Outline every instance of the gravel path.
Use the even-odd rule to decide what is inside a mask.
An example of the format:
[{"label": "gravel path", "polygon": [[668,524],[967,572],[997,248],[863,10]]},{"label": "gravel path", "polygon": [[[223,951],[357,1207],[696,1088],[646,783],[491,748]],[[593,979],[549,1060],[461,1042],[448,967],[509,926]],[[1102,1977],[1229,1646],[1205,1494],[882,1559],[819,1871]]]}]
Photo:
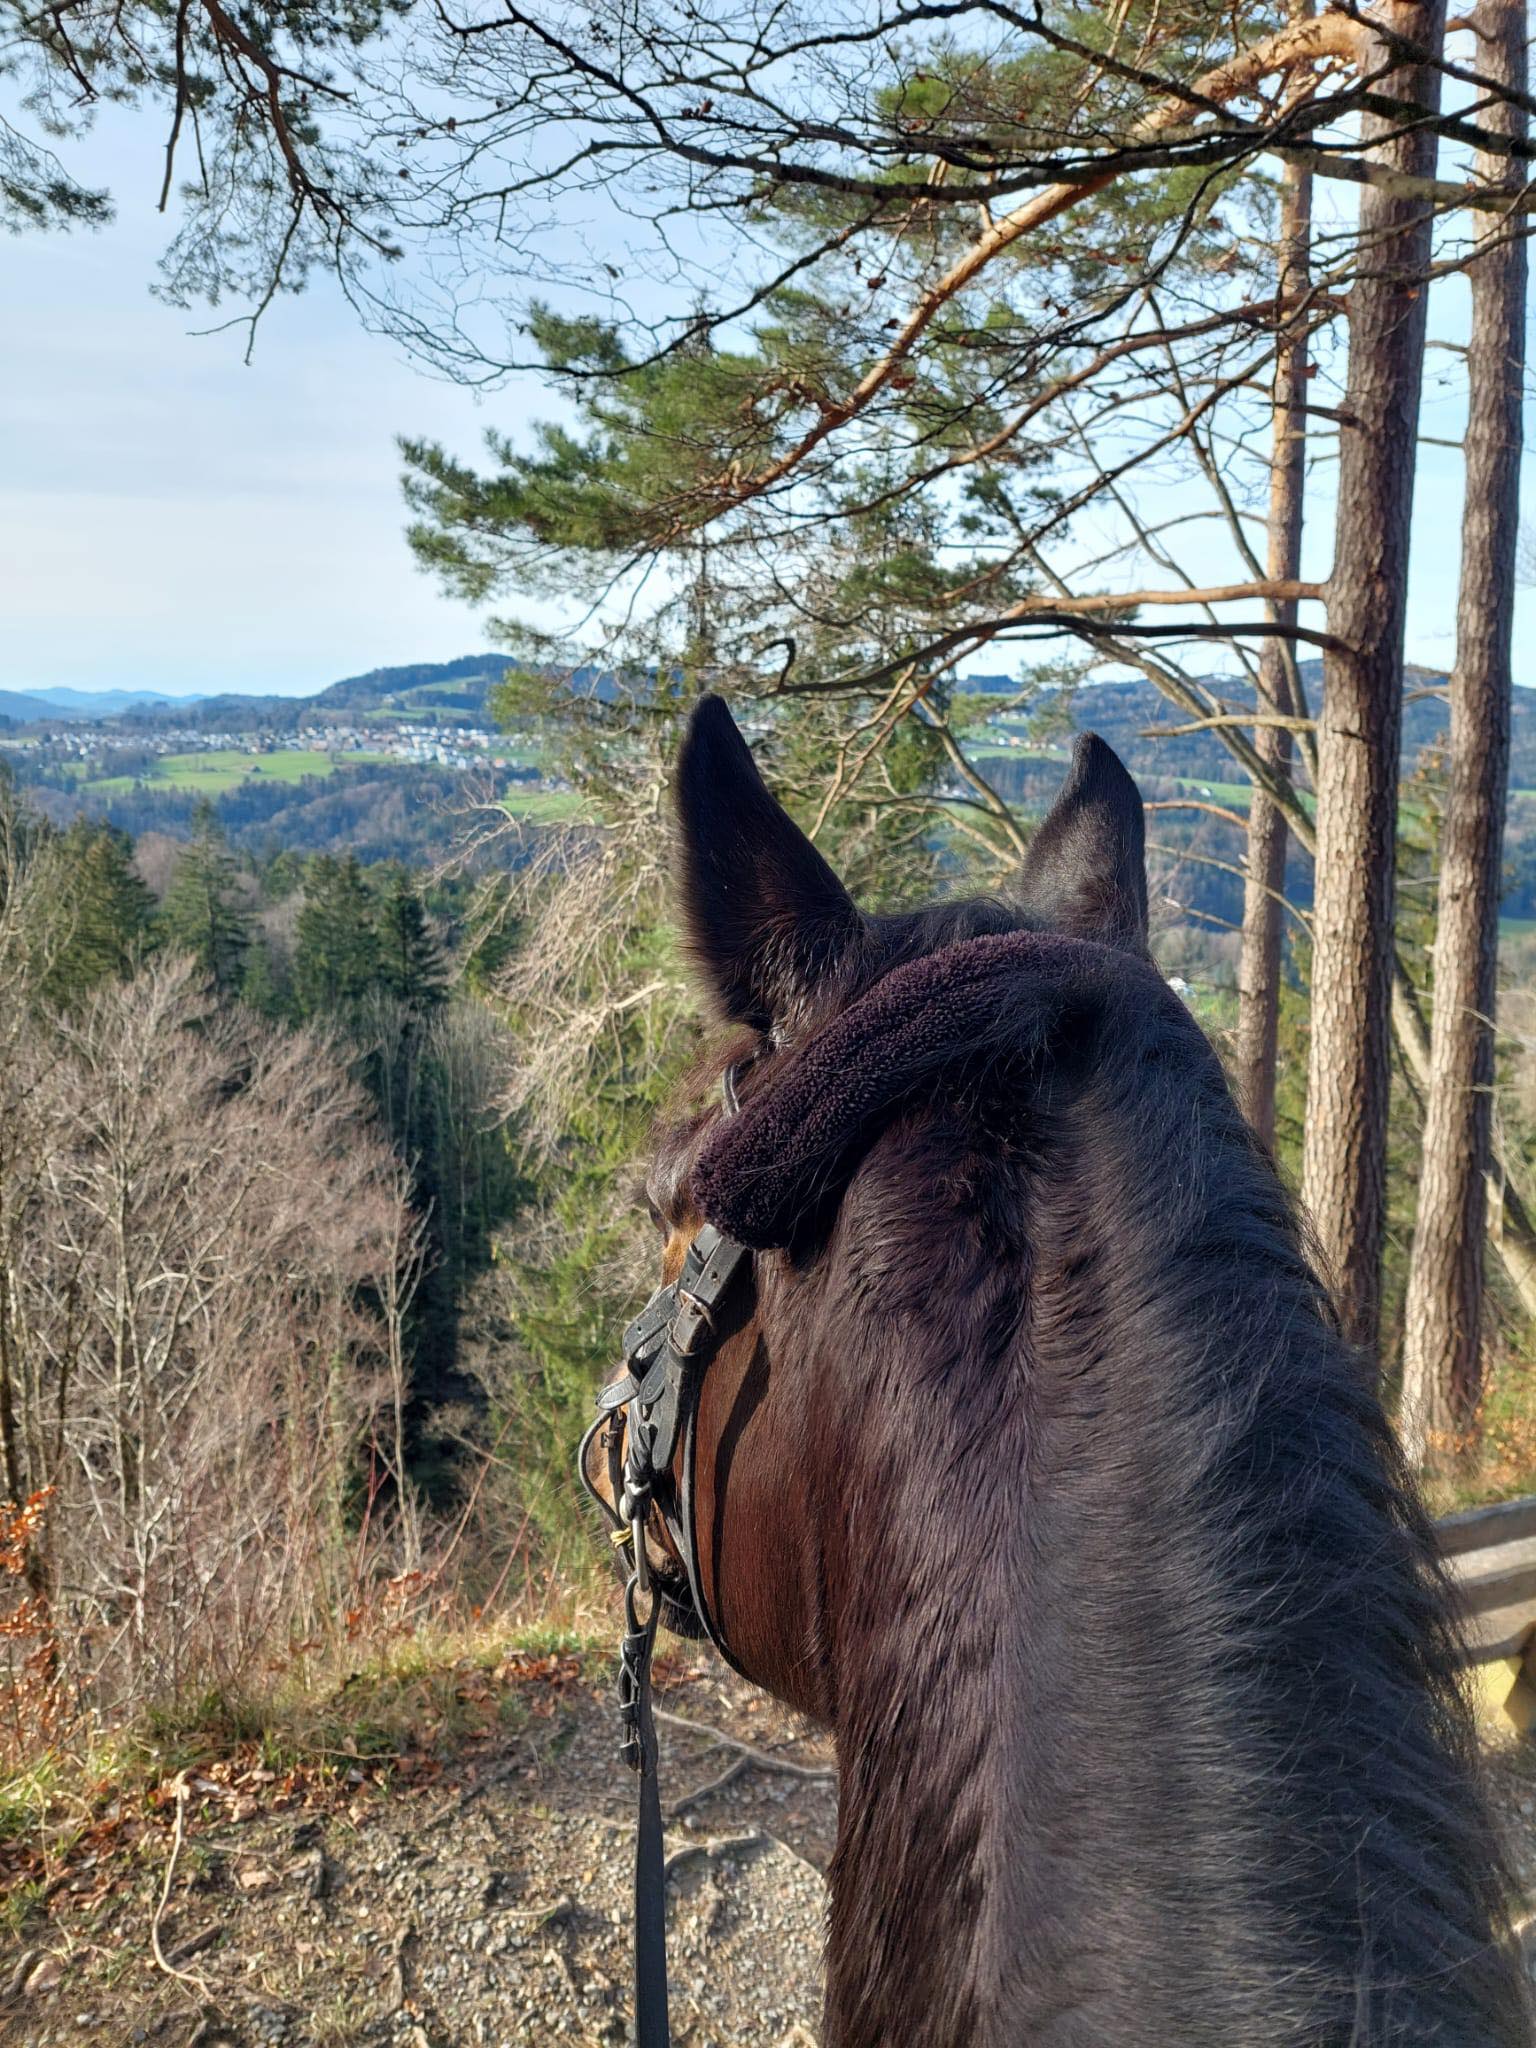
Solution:
[{"label": "gravel path", "polygon": [[[52,2048],[153,2043],[159,2048],[525,2048],[565,2042],[620,2048],[628,2036],[632,1782],[615,1760],[611,1696],[571,1659],[563,1669],[466,1673],[465,1686],[499,1694],[495,1718],[458,1736],[452,1756],[419,1755],[319,1776],[265,1772],[249,1756],[207,1764],[162,1787],[157,1811],[121,1815],[109,1807],[47,1860],[14,1843],[0,1863],[16,1929],[0,1940],[0,2044]],[[816,2048],[825,1867],[836,1822],[824,1740],[705,1659],[670,1657],[660,1696],[671,1881],[670,1953],[677,2048]],[[1536,1746],[1497,1743],[1491,1761],[1523,1888],[1536,1904]]]},{"label": "gravel path", "polygon": [[[310,1781],[215,1765],[188,1774],[179,1848],[174,1785],[165,1787],[160,1814],[114,1831],[106,1854],[83,1843],[39,1884],[53,1892],[0,1947],[0,2043],[46,2048],[153,2043],[172,2048],[328,2048],[375,2042],[401,2048],[493,2048],[568,2042],[622,2048],[629,2004],[632,1780],[615,1758],[616,1723],[608,1688],[569,1678],[521,1684],[515,1728],[444,1764]],[[673,2029],[681,2048],[815,2048],[826,1859],[836,1819],[828,1751],[818,1736],[698,1658],[663,1685],[662,1710],[739,1737],[765,1762],[672,1720],[663,1729],[663,1799],[685,1804],[668,1822]],[[155,1961],[151,1931],[173,1850],[176,1859],[158,1931],[164,1967]]]}]

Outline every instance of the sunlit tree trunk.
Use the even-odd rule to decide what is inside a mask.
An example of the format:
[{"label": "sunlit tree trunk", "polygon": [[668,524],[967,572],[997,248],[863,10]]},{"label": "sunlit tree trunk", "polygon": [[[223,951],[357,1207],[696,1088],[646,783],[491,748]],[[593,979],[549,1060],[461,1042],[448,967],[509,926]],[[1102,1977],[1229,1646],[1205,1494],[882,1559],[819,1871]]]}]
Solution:
[{"label": "sunlit tree trunk", "polygon": [[[1303,1190],[1348,1337],[1369,1350],[1377,1344],[1384,1226],[1394,874],[1407,573],[1431,242],[1431,211],[1424,201],[1366,186],[1360,200],[1361,269],[1350,292],[1348,376],[1341,423],[1335,552],[1327,620],[1336,644],[1326,652],[1318,734],[1315,932]],[[1419,179],[1435,174],[1436,138],[1430,129],[1372,114],[1361,125],[1379,163]],[[1445,5],[1396,2],[1377,15],[1398,35],[1435,54],[1443,43]],[[1382,89],[1413,105],[1438,106],[1439,74],[1433,67],[1393,66],[1381,48]]]},{"label": "sunlit tree trunk", "polygon": [[[1281,897],[1284,883],[1288,834],[1282,811],[1257,785],[1250,800],[1235,1059],[1238,1099],[1251,1125],[1267,1145],[1274,1144],[1276,1054],[1282,952]],[[1299,580],[1305,472],[1307,337],[1298,309],[1310,275],[1311,173],[1293,164],[1285,171],[1278,249],[1277,294],[1291,327],[1278,349],[1275,366],[1266,572],[1274,580]],[[1295,655],[1276,637],[1264,642],[1259,671],[1260,708],[1283,716],[1298,712],[1289,676]],[[1262,759],[1289,774],[1293,749],[1292,733],[1283,727],[1259,726],[1254,743]],[[1278,624],[1295,625],[1298,607],[1294,601],[1277,601],[1270,607]]]},{"label": "sunlit tree trunk", "polygon": [[[1511,719],[1511,647],[1517,564],[1527,281],[1526,247],[1519,231],[1499,220],[1469,272],[1472,301],[1457,650],[1451,690],[1449,783],[1442,829],[1429,1081],[1416,1226],[1406,1308],[1402,1429],[1411,1456],[1450,1445],[1474,1426],[1482,1382],[1484,1239],[1491,1138],[1498,917]],[[1525,6],[1512,0],[1483,0],[1475,16],[1480,73],[1523,96],[1527,75]],[[1529,122],[1513,97],[1485,106],[1480,118],[1489,128],[1523,142]],[[1524,173],[1519,160],[1479,153],[1476,172],[1487,184],[1518,192]]]}]

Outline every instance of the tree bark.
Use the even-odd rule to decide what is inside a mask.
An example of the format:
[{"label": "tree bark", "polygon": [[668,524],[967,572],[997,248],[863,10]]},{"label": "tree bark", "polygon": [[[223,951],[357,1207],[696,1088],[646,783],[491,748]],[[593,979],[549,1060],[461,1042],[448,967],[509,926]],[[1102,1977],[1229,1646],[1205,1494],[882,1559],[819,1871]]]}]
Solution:
[{"label": "tree bark", "polygon": [[[1323,699],[1318,722],[1317,837],[1311,1039],[1302,1188],[1348,1338],[1374,1351],[1379,1327],[1381,1253],[1384,1233],[1395,849],[1407,574],[1432,222],[1426,206],[1367,186],[1360,200],[1358,274],[1350,294],[1348,375],[1341,424],[1337,531],[1327,619],[1336,644],[1325,653]],[[1445,5],[1390,0],[1378,17],[1400,36],[1437,55],[1443,42]],[[1392,168],[1426,178],[1435,172],[1436,137],[1428,127],[1383,140],[1375,154]],[[1434,67],[1398,66],[1384,84],[1398,98],[1431,110],[1438,106],[1439,76]],[[1365,140],[1385,134],[1384,122],[1373,115],[1361,123]]]},{"label": "tree bark", "polygon": [[[1282,946],[1281,907],[1288,839],[1284,814],[1261,786],[1254,784],[1249,811],[1235,1060],[1237,1097],[1251,1125],[1267,1147],[1274,1146],[1276,1061]],[[1274,378],[1266,575],[1276,582],[1300,579],[1306,444],[1307,332],[1295,309],[1307,290],[1310,266],[1312,180],[1309,172],[1294,164],[1286,166],[1281,208],[1276,287],[1281,319],[1294,323],[1277,351]],[[1260,707],[1289,716],[1301,713],[1290,682],[1294,654],[1288,642],[1278,637],[1263,643],[1258,680]],[[1289,777],[1293,750],[1291,731],[1281,726],[1259,726],[1253,740],[1261,759]],[[1297,602],[1279,600],[1270,607],[1278,624],[1296,624]]]},{"label": "tree bark", "polygon": [[[1451,681],[1449,781],[1442,827],[1429,1077],[1417,1216],[1406,1309],[1401,1428],[1410,1457],[1448,1452],[1474,1428],[1481,1391],[1485,1228],[1491,1151],[1498,918],[1511,720],[1511,651],[1518,541],[1527,276],[1525,242],[1500,223],[1472,264],[1463,533],[1455,668]],[[1524,0],[1483,0],[1474,18],[1480,73],[1521,95],[1527,86]],[[1528,125],[1525,110],[1502,97],[1480,116],[1489,128],[1523,142]],[[1522,170],[1516,160],[1480,153],[1476,173],[1491,187],[1519,192]]]}]

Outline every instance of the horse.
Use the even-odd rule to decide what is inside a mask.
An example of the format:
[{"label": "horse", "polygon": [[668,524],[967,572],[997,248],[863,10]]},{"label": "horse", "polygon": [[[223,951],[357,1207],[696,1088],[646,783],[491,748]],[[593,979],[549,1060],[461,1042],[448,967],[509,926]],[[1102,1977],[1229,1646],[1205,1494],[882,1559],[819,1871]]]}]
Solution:
[{"label": "horse", "polygon": [[[1006,889],[901,915],[865,914],[769,790],[722,700],[701,699],[676,762],[677,865],[685,940],[724,1033],[659,1131],[646,1189],[670,1283],[706,1224],[748,1250],[750,1281],[720,1296],[690,1418],[692,1571],[681,1570],[675,1521],[651,1508],[641,1543],[667,1624],[688,1636],[707,1626],[745,1677],[833,1732],[840,1787],[826,1948],[824,2048],[1373,2048],[1392,2042],[1507,2048],[1531,2039],[1526,1979],[1506,1930],[1511,1892],[1482,1792],[1450,1596],[1367,1360],[1347,1346],[1277,1168],[1238,1114],[1214,1048],[1149,957],[1142,799],[1113,750],[1090,734]],[[612,1504],[617,1469],[586,1450],[585,1477]]]}]

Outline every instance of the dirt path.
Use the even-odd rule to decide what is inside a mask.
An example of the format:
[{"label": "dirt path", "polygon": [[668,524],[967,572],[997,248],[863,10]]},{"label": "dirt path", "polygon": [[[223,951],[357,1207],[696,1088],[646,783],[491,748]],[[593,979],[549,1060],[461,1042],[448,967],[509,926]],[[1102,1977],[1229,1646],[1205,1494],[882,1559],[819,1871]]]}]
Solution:
[{"label": "dirt path", "polygon": [[[483,2048],[542,2043],[623,2044],[629,2000],[632,1782],[615,1757],[616,1722],[607,1685],[589,1682],[575,1665],[554,1675],[465,1674],[503,1695],[501,1712],[452,1759],[344,1769],[334,1778],[267,1773],[249,1760],[188,1771],[184,1801],[168,1783],[154,1815],[86,1830],[58,1866],[5,1880],[36,1887],[24,1924],[0,1943],[0,2042],[45,2048],[152,2043],[177,2048],[342,2048],[351,2043],[402,2044],[402,2048]],[[674,2036],[681,2048],[794,2048],[815,2043],[824,1884],[835,1816],[826,1744],[750,1690],[698,1658],[673,1664],[658,1703],[707,1732],[669,1720],[662,1730],[673,1904],[670,1927]],[[796,1775],[714,1741],[707,1729],[726,1731]],[[151,1927],[164,1898],[157,1964]]]},{"label": "dirt path", "polygon": [[[447,1759],[423,1753],[321,1773],[267,1771],[251,1753],[186,1771],[163,1786],[152,1810],[123,1814],[109,1802],[47,1860],[14,1843],[0,1864],[15,1929],[0,1940],[0,2043],[52,2048],[151,2043],[164,2048],[494,2048],[569,2042],[623,2048],[628,2007],[632,1782],[615,1761],[611,1694],[573,1659],[541,1658],[462,1675],[467,1718]],[[662,1686],[663,1786],[673,1878],[670,1935],[677,2048],[816,2048],[824,1867],[836,1822],[826,1743],[705,1658],[672,1658]],[[1536,1901],[1536,1750],[1500,1745],[1493,1764],[1525,1891]]]}]

